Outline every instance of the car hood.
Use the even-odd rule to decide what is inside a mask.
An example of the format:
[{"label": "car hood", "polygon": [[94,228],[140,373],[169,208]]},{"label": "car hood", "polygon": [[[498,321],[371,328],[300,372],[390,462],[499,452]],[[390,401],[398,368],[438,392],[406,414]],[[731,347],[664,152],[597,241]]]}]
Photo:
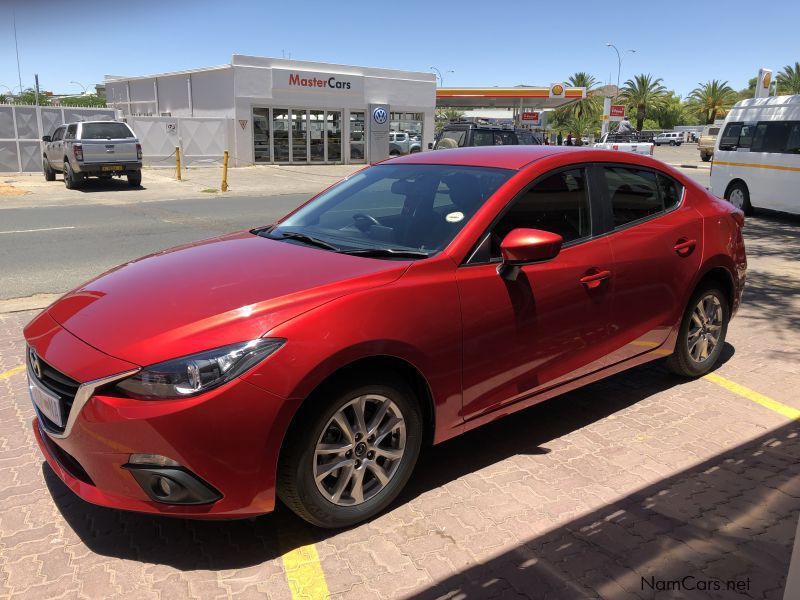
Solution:
[{"label": "car hood", "polygon": [[410,262],[382,260],[338,254],[321,249],[272,240],[243,232],[172,248],[122,265],[68,293],[48,308],[48,314],[72,334],[104,353],[143,366],[228,344],[257,338],[285,321],[343,295],[392,282],[406,270]]}]

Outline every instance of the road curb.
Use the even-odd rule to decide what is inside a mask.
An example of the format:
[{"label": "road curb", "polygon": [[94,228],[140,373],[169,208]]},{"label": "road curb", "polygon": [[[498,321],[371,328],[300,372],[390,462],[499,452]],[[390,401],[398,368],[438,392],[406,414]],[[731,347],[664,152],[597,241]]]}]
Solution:
[{"label": "road curb", "polygon": [[4,300],[0,300],[0,315],[3,314],[27,311],[32,310],[41,310],[48,306],[63,294],[36,294],[32,296]]}]

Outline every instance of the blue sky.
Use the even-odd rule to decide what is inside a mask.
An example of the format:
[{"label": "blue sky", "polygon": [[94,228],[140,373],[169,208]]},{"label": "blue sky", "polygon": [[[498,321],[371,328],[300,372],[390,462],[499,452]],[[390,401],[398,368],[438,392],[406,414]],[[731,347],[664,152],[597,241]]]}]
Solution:
[{"label": "blue sky", "polygon": [[762,65],[777,70],[800,59],[797,29],[800,18],[800,1],[774,0],[760,17],[753,2],[660,1],[620,2],[519,2],[514,0],[492,3],[403,0],[395,2],[341,0],[328,2],[274,1],[137,0],[129,3],[89,0],[0,0],[0,93],[18,85],[11,15],[15,5],[23,87],[32,86],[34,72],[39,74],[41,89],[70,94],[82,90],[72,80],[89,86],[102,81],[104,74],[139,75],[226,64],[233,53],[280,57],[285,54],[296,59],[425,71],[432,65],[442,70],[446,86],[543,85],[562,80],[576,71],[586,70],[603,82],[617,80],[617,56],[604,42],[614,42],[623,53],[622,81],[636,73],[647,72],[664,79],[664,85],[685,96],[700,82],[715,78],[729,81],[734,89],[744,88]]}]

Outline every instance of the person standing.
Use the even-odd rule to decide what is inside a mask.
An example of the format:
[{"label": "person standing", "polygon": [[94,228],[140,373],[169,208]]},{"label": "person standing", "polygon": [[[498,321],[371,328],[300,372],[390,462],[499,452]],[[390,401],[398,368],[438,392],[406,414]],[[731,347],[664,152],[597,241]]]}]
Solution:
[{"label": "person standing", "polygon": [[557,137],[557,145],[560,146],[563,144],[563,137],[562,132],[559,131]]},{"label": "person standing", "polygon": [[566,141],[565,145],[568,146],[572,146],[574,145],[573,138],[571,133],[569,133],[566,139]]}]

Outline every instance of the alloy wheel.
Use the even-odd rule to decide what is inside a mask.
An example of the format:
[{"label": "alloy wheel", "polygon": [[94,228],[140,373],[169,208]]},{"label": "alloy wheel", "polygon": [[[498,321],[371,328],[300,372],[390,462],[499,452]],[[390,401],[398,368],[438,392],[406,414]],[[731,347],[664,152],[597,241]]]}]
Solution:
[{"label": "alloy wheel", "polygon": [[366,394],[351,400],[336,412],[325,426],[314,450],[313,475],[317,488],[324,498],[337,506],[355,506],[368,501],[385,488],[398,470],[406,449],[406,422],[398,406],[388,397],[377,394]]},{"label": "alloy wheel", "polygon": [[723,312],[721,302],[715,294],[707,294],[700,299],[692,313],[687,338],[687,345],[689,354],[696,363],[704,363],[714,351],[718,344],[723,322]]},{"label": "alloy wheel", "polygon": [[736,187],[730,193],[728,199],[731,204],[738,209],[743,210],[745,203],[744,193],[740,188]]}]

